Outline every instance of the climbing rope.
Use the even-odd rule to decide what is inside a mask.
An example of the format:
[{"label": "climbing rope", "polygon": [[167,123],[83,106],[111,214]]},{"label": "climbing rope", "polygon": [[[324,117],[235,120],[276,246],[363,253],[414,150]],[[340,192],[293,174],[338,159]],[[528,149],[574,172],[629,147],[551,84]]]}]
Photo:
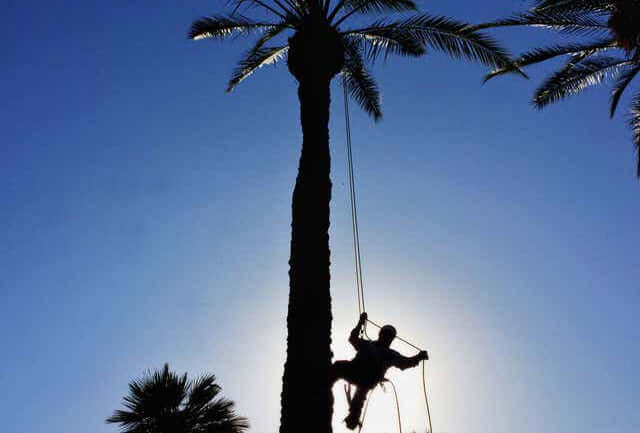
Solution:
[{"label": "climbing rope", "polygon": [[[394,395],[396,407],[397,415],[398,427],[399,433],[402,433],[402,426],[399,401],[396,387],[394,383],[389,379],[384,378],[384,382],[387,382],[391,384]],[[371,397],[374,391],[372,389],[367,397],[364,408],[363,413],[359,426],[358,433],[361,433],[366,417],[367,411]],[[380,386],[384,389],[383,383],[380,383]],[[424,360],[423,362],[423,375],[424,373]],[[429,429],[429,433],[432,433],[431,429]],[[427,404],[427,410],[428,408],[428,402]],[[429,418],[430,421],[430,415]]]},{"label": "climbing rope", "polygon": [[433,433],[429,404],[427,392],[426,375],[426,364],[424,360],[422,362],[422,373],[423,391],[426,408],[426,410],[428,418],[429,433]]},{"label": "climbing rope", "polygon": [[355,187],[355,180],[354,173],[351,134],[350,119],[347,88],[345,80],[343,79],[346,140],[347,148],[348,170],[350,196],[352,227],[356,280],[357,287],[358,309],[359,315],[366,311],[364,295],[364,288],[362,276],[362,266],[360,248],[359,229],[357,213],[357,199]]},{"label": "climbing rope", "polygon": [[[345,78],[343,76],[344,103],[345,125],[347,151],[348,171],[351,211],[352,228],[354,251],[355,269],[357,290],[358,310],[359,315],[366,311],[364,293],[364,287],[362,275],[362,264],[360,246],[359,229],[357,211],[357,201],[353,163],[350,117],[348,98],[348,92]],[[423,391],[428,421],[428,432],[433,433],[427,390],[426,373],[425,361],[423,359],[422,364],[422,373]],[[384,379],[392,385],[395,396],[398,420],[399,433],[402,433],[402,426],[400,414],[400,409],[396,387],[390,380]],[[360,422],[359,432],[362,430],[368,407],[370,395],[368,395],[362,418]],[[367,334],[366,325],[367,322],[379,328],[382,326],[368,319],[363,326],[363,333],[366,339],[371,340]],[[402,342],[419,351],[424,350],[401,337],[397,336],[395,338]]]},{"label": "climbing rope", "polygon": [[[388,382],[392,385],[394,393],[397,412],[397,416],[398,422],[399,433],[402,433],[402,428],[399,402],[397,393],[396,388],[393,382],[388,379],[386,379],[383,381]],[[367,411],[371,398],[371,396],[376,389],[370,391],[366,399],[364,408],[362,416],[359,425],[358,433],[362,433],[361,432],[364,426],[364,422],[366,418]],[[380,386],[384,389],[383,383],[380,383]]]},{"label": "climbing rope", "polygon": [[394,394],[396,403],[397,415],[398,423],[399,433],[402,433],[402,426],[401,421],[400,408],[397,391],[395,385],[391,380],[387,379],[385,380],[390,383],[392,387]]},{"label": "climbing rope", "polygon": [[368,408],[371,399],[371,395],[372,395],[374,390],[373,390],[371,391],[370,391],[365,401],[365,404],[362,416],[360,422],[358,432],[359,433],[361,432],[364,425],[364,421],[365,421]]}]

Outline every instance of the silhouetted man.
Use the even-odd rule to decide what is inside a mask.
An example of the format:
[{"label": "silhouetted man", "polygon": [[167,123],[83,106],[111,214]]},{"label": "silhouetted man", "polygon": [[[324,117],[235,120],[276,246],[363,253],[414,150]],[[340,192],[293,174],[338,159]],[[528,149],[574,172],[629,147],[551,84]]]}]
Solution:
[{"label": "silhouetted man", "polygon": [[343,379],[357,387],[355,394],[350,400],[350,407],[349,414],[345,419],[347,427],[353,430],[359,425],[361,413],[367,394],[379,383],[385,380],[385,374],[389,367],[396,367],[402,370],[417,366],[421,360],[428,360],[428,355],[426,351],[422,351],[414,357],[405,357],[389,347],[396,336],[396,329],[390,325],[383,326],[380,330],[378,340],[371,341],[360,338],[360,332],[367,319],[367,313],[362,313],[359,322],[350,334],[349,341],[358,352],[352,361],[337,361],[332,365],[333,383],[339,379]]}]

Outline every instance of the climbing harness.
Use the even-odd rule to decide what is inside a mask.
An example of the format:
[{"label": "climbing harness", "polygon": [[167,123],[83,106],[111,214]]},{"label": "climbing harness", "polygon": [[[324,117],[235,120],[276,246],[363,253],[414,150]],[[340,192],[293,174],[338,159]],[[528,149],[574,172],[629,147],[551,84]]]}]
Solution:
[{"label": "climbing harness", "polygon": [[[354,175],[350,118],[347,87],[346,82],[343,76],[345,126],[347,151],[348,173],[350,197],[353,241],[357,291],[358,311],[359,315],[366,311],[365,304],[363,279],[362,276],[362,267],[357,210],[357,200]],[[427,389],[425,360],[422,360],[422,374],[423,392],[428,422],[428,433],[433,433]],[[391,384],[395,397],[398,421],[398,425],[399,433],[402,433],[402,423],[400,413],[400,408],[397,391],[394,383],[386,378],[379,384],[384,388],[382,383],[387,382]],[[367,397],[361,420],[359,426],[359,433],[363,427],[371,395],[373,393],[373,389]],[[367,318],[362,330],[363,335],[366,339],[371,340],[367,334],[367,322],[378,328],[382,326]],[[419,351],[423,349],[404,339],[396,335],[396,339]],[[350,400],[350,392],[347,386],[345,389],[348,400]]]}]

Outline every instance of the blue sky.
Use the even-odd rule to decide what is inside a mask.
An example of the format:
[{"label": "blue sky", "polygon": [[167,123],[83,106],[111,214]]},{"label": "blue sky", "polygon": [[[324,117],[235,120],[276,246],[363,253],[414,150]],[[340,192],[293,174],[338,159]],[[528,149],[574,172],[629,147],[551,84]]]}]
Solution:
[{"label": "blue sky", "polygon": [[[214,374],[257,433],[276,432],[285,337],[290,203],[301,140],[295,82],[283,66],[265,68],[228,95],[223,92],[232,67],[249,42],[239,39],[225,43],[186,40],[185,33],[193,18],[220,10],[220,3],[207,1],[20,2],[7,0],[1,3],[2,27],[0,167],[4,180],[0,185],[0,342],[2,346],[0,384],[6,391],[0,411],[6,433],[104,433],[117,431],[103,422],[120,403],[130,379],[167,362],[179,372]],[[429,349],[432,358],[428,367],[434,426],[436,433],[580,432],[632,433],[639,429],[638,394],[640,279],[639,182],[634,178],[635,155],[621,109],[615,121],[608,120],[608,90],[602,87],[538,113],[529,103],[534,87],[553,65],[532,68],[530,82],[513,76],[480,85],[484,68],[435,54],[419,59],[393,59],[374,68],[383,92],[385,118],[376,125],[355,109],[352,120],[367,304],[372,319],[395,324],[401,335]],[[334,87],[331,123],[334,191],[331,233],[334,320],[333,349],[338,359],[353,356],[345,339],[357,319],[340,87]],[[423,3],[424,10],[475,22],[506,16],[528,5],[523,1],[451,2],[436,0]],[[398,383],[405,430],[423,431],[425,421],[418,371],[389,374]],[[368,432],[396,431],[392,395],[376,390]],[[515,53],[553,38],[539,30],[504,30],[493,32]],[[344,399],[337,387],[335,432],[343,432]]]}]

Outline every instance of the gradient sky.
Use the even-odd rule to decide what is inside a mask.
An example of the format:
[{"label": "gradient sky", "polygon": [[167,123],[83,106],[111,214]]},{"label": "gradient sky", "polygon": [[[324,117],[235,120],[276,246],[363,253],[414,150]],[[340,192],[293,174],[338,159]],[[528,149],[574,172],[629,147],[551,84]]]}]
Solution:
[{"label": "gradient sky", "polygon": [[[301,142],[295,82],[284,66],[266,67],[229,95],[223,92],[232,67],[249,41],[187,41],[185,34],[193,18],[221,10],[218,1],[5,1],[0,2],[2,52],[0,118],[0,274],[1,414],[4,433],[104,433],[118,431],[103,422],[120,404],[129,380],[167,362],[179,372],[216,374],[226,396],[236,401],[238,411],[250,418],[253,432],[268,433],[278,430],[280,385],[285,349],[290,202]],[[640,183],[634,178],[635,156],[622,108],[614,121],[608,120],[608,90],[602,87],[538,113],[529,103],[534,88],[553,65],[531,68],[531,81],[512,76],[481,85],[483,68],[435,54],[419,59],[393,59],[374,68],[383,92],[385,117],[377,126],[356,109],[352,120],[367,308],[373,320],[395,324],[401,335],[429,349],[428,375],[435,433],[634,433],[640,430],[639,392],[640,230]],[[338,359],[353,356],[346,337],[357,320],[340,87],[335,85],[331,124],[334,192],[331,233],[334,318],[333,349]],[[435,1],[423,2],[423,10],[476,22],[506,16],[528,5],[522,1]],[[398,384],[405,431],[424,431],[425,420],[418,370],[389,374]],[[396,432],[392,394],[375,391],[365,432]],[[494,32],[515,53],[552,38],[542,30],[502,30]],[[336,386],[335,432],[342,433],[346,405],[341,388]]]}]

